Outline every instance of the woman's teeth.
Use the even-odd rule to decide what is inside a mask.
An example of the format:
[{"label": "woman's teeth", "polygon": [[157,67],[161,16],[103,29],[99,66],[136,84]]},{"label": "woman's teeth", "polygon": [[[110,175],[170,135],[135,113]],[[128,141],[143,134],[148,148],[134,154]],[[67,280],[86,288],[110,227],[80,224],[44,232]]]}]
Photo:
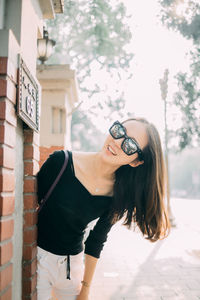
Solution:
[{"label": "woman's teeth", "polygon": [[114,155],[117,155],[111,147],[111,146],[108,145],[107,149]]}]

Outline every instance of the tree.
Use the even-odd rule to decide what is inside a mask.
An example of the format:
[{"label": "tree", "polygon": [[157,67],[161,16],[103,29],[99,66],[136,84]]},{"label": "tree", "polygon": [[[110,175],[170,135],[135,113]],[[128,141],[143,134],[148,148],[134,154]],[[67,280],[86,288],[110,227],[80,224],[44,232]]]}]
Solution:
[{"label": "tree", "polygon": [[73,115],[72,122],[73,133],[72,138],[72,148],[77,150],[86,151],[98,151],[103,145],[104,140],[105,136],[96,128],[95,124],[92,124],[92,123],[87,114],[86,115],[83,111],[77,110],[76,110]]},{"label": "tree", "polygon": [[160,3],[162,7],[161,13],[161,19],[164,24],[168,26],[168,27],[180,32],[182,35],[188,39],[192,39],[195,44],[199,44],[198,43],[200,39],[200,5],[199,0],[160,0]]},{"label": "tree", "polygon": [[[128,72],[130,62],[134,55],[125,49],[131,38],[131,33],[126,22],[127,17],[125,5],[119,1],[91,0],[90,1],[82,0],[65,0],[64,5],[64,14],[56,16],[54,20],[47,21],[47,25],[50,37],[56,40],[55,53],[48,62],[51,63],[70,63],[72,67],[76,69],[78,82],[81,92],[81,99],[83,102],[87,99],[92,99],[91,106],[84,119],[83,116],[85,113],[80,111],[74,116],[77,121],[80,116],[79,123],[84,120],[83,124],[87,129],[86,123],[90,124],[88,117],[89,114],[99,113],[106,105],[108,113],[104,116],[110,119],[113,113],[120,110],[122,112],[125,102],[123,95],[123,91],[117,87],[117,81],[121,79],[122,73],[126,76],[130,78],[130,72]],[[104,92],[107,88],[105,84],[96,79],[95,70],[101,71],[101,77],[104,77],[105,72],[109,72],[110,76],[109,81],[112,81],[112,91]],[[88,83],[88,78],[93,78],[94,84]],[[85,142],[83,138],[82,140],[84,149]],[[74,134],[74,128],[72,125],[72,133]]]},{"label": "tree", "polygon": [[178,86],[178,90],[174,97],[174,103],[179,109],[182,116],[182,126],[174,133],[179,136],[179,149],[183,149],[187,146],[200,144],[200,131],[199,127],[200,111],[200,94],[199,90],[200,74],[200,49],[199,45],[200,39],[200,5],[199,0],[190,0],[186,1],[182,0],[159,0],[162,7],[161,21],[169,28],[179,32],[187,39],[192,40],[194,47],[190,54],[191,60],[190,71],[188,74],[179,72],[176,76]]},{"label": "tree", "polygon": [[70,61],[77,71],[77,75],[81,90],[88,93],[90,97],[95,93],[100,93],[98,82],[96,84],[96,90],[93,90],[91,95],[88,85],[84,85],[85,79],[89,76],[91,76],[92,69],[96,68],[105,69],[109,72],[117,72],[121,69],[126,70],[129,68],[129,64],[133,56],[133,54],[126,51],[125,47],[131,38],[131,33],[127,24],[125,23],[127,18],[125,6],[120,2],[115,6],[104,0],[92,0],[88,1],[84,0],[65,0],[64,11],[64,15],[57,15],[55,19],[47,22],[48,29],[51,37],[56,40],[55,55],[51,58],[50,63],[65,63]]}]

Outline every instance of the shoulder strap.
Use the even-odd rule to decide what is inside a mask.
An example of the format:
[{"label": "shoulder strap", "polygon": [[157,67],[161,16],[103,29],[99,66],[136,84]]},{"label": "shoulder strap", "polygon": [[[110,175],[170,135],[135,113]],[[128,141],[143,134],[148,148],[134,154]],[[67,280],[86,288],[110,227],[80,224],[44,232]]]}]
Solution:
[{"label": "shoulder strap", "polygon": [[63,173],[66,168],[68,161],[69,157],[67,149],[65,152],[64,150],[65,155],[65,159],[62,167],[54,182],[53,183],[44,197],[40,202],[40,204],[37,208],[38,213],[40,212],[47,200],[56,186],[60,179]]}]

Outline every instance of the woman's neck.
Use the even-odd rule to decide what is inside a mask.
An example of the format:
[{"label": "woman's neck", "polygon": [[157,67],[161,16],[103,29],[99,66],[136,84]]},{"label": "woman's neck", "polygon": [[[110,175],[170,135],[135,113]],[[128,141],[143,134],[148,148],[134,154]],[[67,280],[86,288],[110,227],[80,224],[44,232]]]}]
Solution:
[{"label": "woman's neck", "polygon": [[92,163],[94,170],[95,177],[100,177],[109,180],[114,180],[115,178],[115,172],[118,168],[118,166],[113,165],[109,164],[103,160],[100,152],[98,152],[93,154]]}]

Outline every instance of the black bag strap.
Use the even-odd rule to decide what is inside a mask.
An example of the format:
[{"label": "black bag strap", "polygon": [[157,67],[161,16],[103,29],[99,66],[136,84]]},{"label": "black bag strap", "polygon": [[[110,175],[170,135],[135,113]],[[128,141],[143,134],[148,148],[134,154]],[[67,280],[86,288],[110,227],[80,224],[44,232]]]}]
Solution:
[{"label": "black bag strap", "polygon": [[40,202],[40,205],[39,203],[37,209],[38,213],[39,213],[48,199],[54,189],[59,181],[63,173],[66,168],[68,162],[69,156],[67,149],[65,152],[64,150],[65,155],[65,159],[62,167],[54,182],[53,183],[44,197]]}]

